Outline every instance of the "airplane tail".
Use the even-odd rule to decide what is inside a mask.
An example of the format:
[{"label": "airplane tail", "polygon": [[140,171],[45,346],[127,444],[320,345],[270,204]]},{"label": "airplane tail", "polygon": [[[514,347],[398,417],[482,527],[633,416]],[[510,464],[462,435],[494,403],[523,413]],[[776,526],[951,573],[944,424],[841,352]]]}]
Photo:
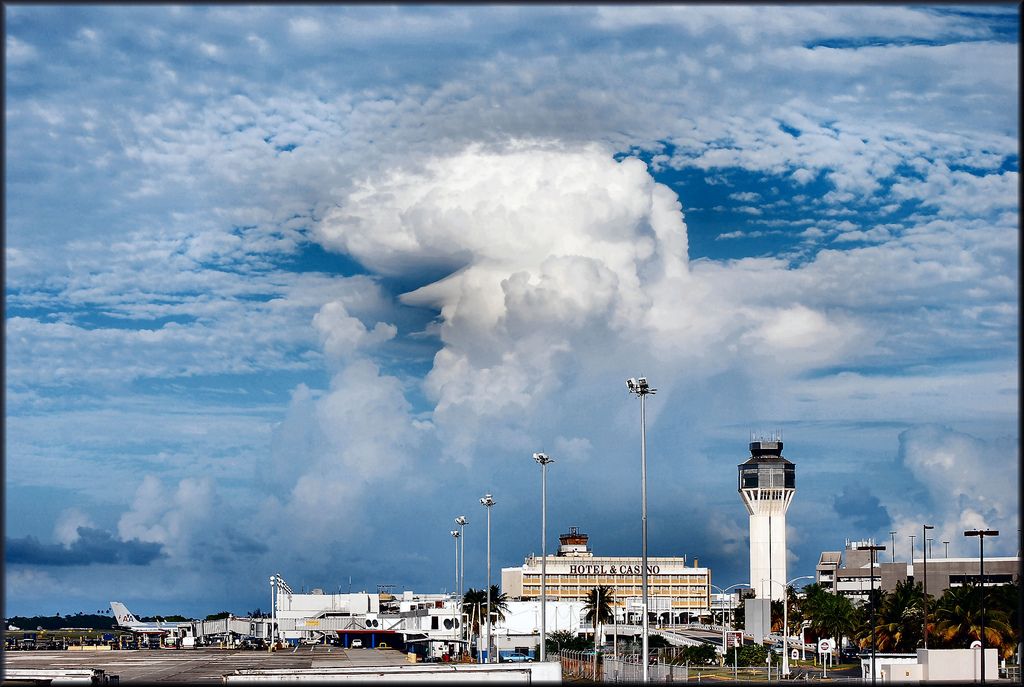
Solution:
[{"label": "airplane tail", "polygon": [[111,601],[110,606],[114,616],[118,624],[127,627],[141,624],[139,620],[133,615],[123,603],[116,601]]}]

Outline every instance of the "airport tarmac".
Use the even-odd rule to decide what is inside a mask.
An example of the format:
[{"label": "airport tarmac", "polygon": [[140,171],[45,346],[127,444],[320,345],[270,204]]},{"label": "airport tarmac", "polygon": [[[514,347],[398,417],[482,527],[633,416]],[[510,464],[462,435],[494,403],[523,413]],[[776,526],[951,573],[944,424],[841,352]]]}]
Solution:
[{"label": "airport tarmac", "polygon": [[236,670],[253,670],[355,666],[408,665],[407,655],[391,649],[346,649],[339,647],[316,645],[283,650],[276,652],[204,648],[196,649],[127,650],[103,652],[36,651],[4,652],[5,672],[15,669],[64,668],[85,668],[102,669],[108,677],[117,675],[119,682],[150,683],[154,682],[203,683],[221,682],[224,675],[232,674]]}]

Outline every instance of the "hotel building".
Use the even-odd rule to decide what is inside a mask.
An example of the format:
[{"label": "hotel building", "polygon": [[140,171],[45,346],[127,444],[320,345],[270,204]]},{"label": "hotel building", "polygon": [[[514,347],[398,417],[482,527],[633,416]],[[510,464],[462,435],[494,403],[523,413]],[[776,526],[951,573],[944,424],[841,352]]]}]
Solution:
[{"label": "hotel building", "polygon": [[[571,527],[568,533],[560,535],[560,544],[557,554],[546,559],[546,588],[548,601],[583,601],[590,590],[600,585],[612,589],[612,603],[618,622],[642,622],[642,573],[640,557],[620,557],[594,556],[588,545],[588,536]],[[697,559],[690,568],[684,557],[648,557],[648,580],[649,608],[656,623],[679,623],[710,615],[710,597],[711,569],[697,567]],[[521,567],[502,568],[502,590],[513,600],[539,600],[541,589],[541,557],[529,556]]]}]

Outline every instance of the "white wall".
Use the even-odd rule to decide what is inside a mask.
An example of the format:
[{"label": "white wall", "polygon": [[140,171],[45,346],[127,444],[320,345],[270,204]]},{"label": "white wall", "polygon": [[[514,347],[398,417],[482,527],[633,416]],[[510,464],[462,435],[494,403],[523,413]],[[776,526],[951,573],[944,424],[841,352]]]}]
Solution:
[{"label": "white wall", "polygon": [[[979,681],[981,673],[981,650],[969,649],[924,650],[917,650],[918,662],[924,665],[924,679],[931,681]],[[985,648],[985,663],[986,681],[995,681],[998,677],[998,663],[997,650],[993,648]]]}]

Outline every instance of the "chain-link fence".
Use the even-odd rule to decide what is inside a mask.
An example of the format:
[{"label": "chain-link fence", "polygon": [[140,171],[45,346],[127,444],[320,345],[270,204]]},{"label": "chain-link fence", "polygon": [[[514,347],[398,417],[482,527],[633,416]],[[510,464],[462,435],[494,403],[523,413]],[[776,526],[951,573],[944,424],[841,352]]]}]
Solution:
[{"label": "chain-link fence", "polygon": [[[640,682],[643,678],[643,667],[641,663],[639,654],[621,656],[617,659],[604,657],[599,675],[601,680],[605,682]],[[656,661],[648,664],[648,672],[649,680],[653,682],[671,682],[688,680],[689,668],[684,665],[677,665]]]}]

